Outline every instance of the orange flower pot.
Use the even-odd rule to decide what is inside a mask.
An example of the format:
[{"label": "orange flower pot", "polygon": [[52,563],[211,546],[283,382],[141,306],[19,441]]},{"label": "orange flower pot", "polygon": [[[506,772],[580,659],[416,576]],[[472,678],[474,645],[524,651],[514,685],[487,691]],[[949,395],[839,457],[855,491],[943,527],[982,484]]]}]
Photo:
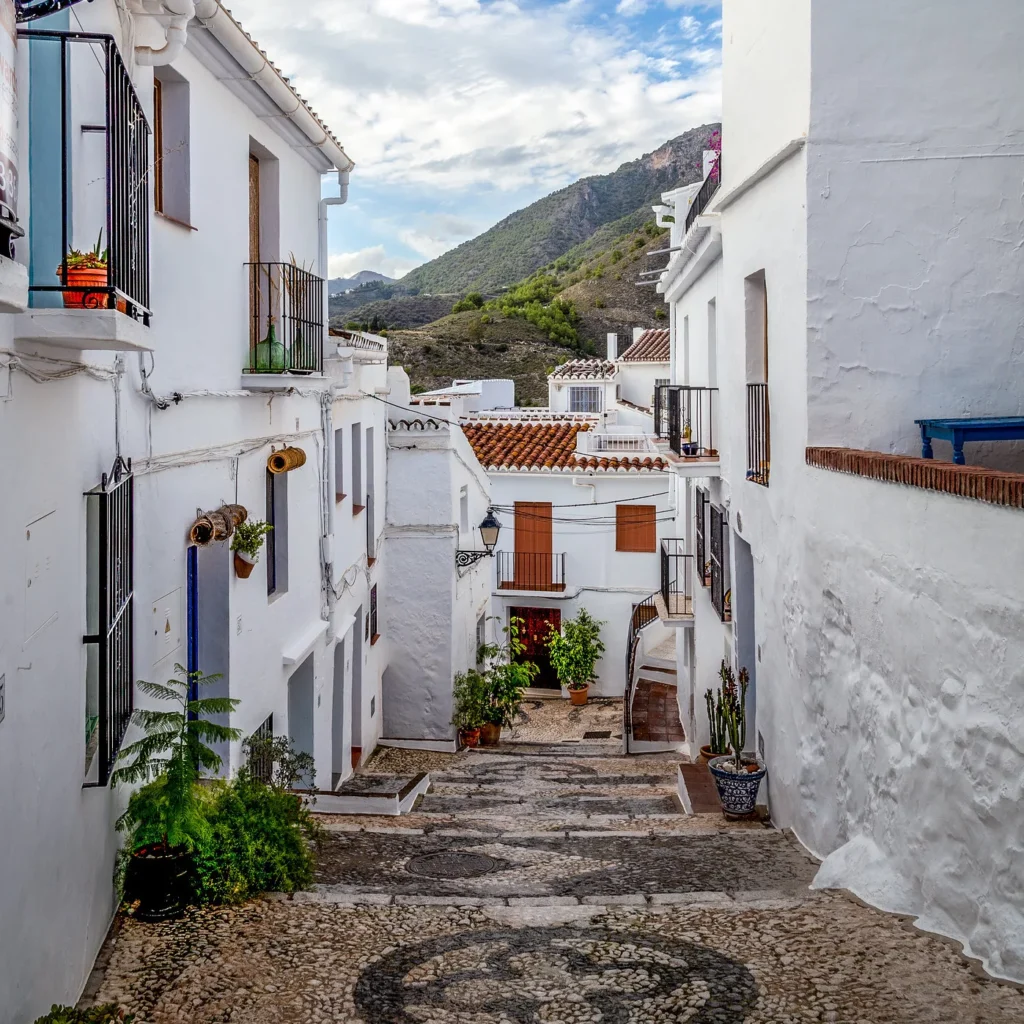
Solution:
[{"label": "orange flower pot", "polygon": [[583,706],[587,704],[589,691],[589,686],[577,689],[569,689],[570,702],[572,706]]},{"label": "orange flower pot", "polygon": [[[109,279],[107,267],[101,268],[68,268],[67,273],[67,286],[69,290],[62,293],[64,308],[77,308],[100,309],[108,307],[109,297],[106,291]],[[126,300],[116,299],[116,308],[123,313],[127,311]],[[62,268],[57,269],[57,278],[63,282]]]}]

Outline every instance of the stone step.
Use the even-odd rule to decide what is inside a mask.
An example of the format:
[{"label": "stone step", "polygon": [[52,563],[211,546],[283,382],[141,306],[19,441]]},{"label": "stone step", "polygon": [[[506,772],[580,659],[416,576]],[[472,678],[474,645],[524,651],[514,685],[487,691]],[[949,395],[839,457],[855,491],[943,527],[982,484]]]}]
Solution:
[{"label": "stone step", "polygon": [[602,795],[590,796],[569,795],[517,800],[497,794],[471,795],[451,795],[431,793],[424,797],[418,809],[423,812],[436,811],[470,816],[479,811],[486,811],[490,814],[502,813],[520,817],[534,815],[548,816],[565,813],[570,807],[584,813],[637,815],[657,813],[661,814],[682,813],[677,797],[673,794],[650,796],[631,796],[618,799]]}]

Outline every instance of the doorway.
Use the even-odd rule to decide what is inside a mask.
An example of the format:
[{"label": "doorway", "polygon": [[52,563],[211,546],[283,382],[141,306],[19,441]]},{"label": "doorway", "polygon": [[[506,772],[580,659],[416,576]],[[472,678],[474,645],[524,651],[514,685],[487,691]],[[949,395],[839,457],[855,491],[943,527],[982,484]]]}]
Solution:
[{"label": "doorway", "polygon": [[561,627],[561,610],[546,608],[509,608],[509,617],[520,619],[520,638],[527,649],[515,660],[534,662],[540,671],[532,683],[533,687],[549,689],[560,689],[560,684],[551,662],[547,644],[548,637],[552,629],[558,631]]},{"label": "doorway", "polygon": [[288,731],[294,751],[312,754],[314,750],[314,659],[311,653],[290,678],[288,685]]},{"label": "doorway", "polygon": [[345,752],[346,726],[349,718],[345,704],[345,662],[346,642],[342,640],[336,644],[334,651],[332,712],[332,788],[337,788],[346,773]]},{"label": "doorway", "polygon": [[350,719],[351,725],[351,765],[353,769],[359,766],[362,754],[363,700],[362,688],[363,682],[363,629],[364,617],[362,605],[355,614],[355,623],[352,630],[352,677]]}]

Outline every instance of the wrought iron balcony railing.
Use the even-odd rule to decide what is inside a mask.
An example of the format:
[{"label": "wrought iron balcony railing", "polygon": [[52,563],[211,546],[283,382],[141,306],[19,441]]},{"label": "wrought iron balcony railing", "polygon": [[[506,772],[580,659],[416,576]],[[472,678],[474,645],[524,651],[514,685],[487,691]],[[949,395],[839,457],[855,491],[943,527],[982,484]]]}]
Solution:
[{"label": "wrought iron balcony railing", "polygon": [[506,552],[498,552],[497,560],[498,589],[543,592],[560,592],[565,590],[566,575],[565,571],[566,559],[565,553]]},{"label": "wrought iron balcony railing", "polygon": [[721,179],[721,154],[719,154],[708,175],[694,199],[688,211],[685,223],[685,232],[689,230],[698,217],[702,214],[719,187]]},{"label": "wrought iron balcony railing", "polygon": [[270,373],[319,374],[323,373],[324,329],[324,280],[293,263],[261,263],[246,263],[249,278],[250,300],[250,332],[248,364],[245,373]]},{"label": "wrought iron balcony railing", "polygon": [[717,388],[670,385],[662,385],[655,388],[655,430],[659,437],[668,439],[671,450],[682,457],[712,458],[718,455],[714,435]]},{"label": "wrought iron balcony railing", "polygon": [[686,553],[684,539],[663,539],[661,547],[661,595],[670,618],[689,616],[693,615],[692,590],[692,582],[694,555]]},{"label": "wrought iron balcony railing", "polygon": [[747,463],[746,480],[768,487],[769,484],[771,451],[770,436],[770,413],[768,389],[767,383],[747,384]]},{"label": "wrought iron balcony railing", "polygon": [[113,37],[89,33],[26,30],[18,33],[21,39],[28,40],[34,75],[48,78],[58,101],[51,106],[31,106],[30,122],[34,151],[53,153],[53,157],[33,166],[33,194],[53,197],[46,204],[35,204],[30,226],[32,305],[87,309],[114,308],[148,324],[150,315],[149,196],[148,172],[150,126]]}]

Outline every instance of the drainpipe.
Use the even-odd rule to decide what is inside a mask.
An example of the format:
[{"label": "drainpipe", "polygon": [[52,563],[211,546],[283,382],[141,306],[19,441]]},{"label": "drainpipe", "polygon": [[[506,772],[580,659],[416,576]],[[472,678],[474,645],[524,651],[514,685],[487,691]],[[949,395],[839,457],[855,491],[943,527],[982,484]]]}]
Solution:
[{"label": "drainpipe", "polygon": [[596,484],[593,482],[573,476],[572,481],[572,487],[589,487],[591,490],[591,503],[596,505]]},{"label": "drainpipe", "polygon": [[329,314],[329,293],[327,284],[329,279],[328,232],[328,207],[346,204],[348,196],[350,170],[338,170],[339,195],[332,197],[322,198],[319,205],[319,215],[318,234],[319,251],[318,256],[321,276],[325,283],[323,303],[323,312],[324,324],[328,324]]},{"label": "drainpipe", "polygon": [[179,57],[184,50],[187,40],[187,26],[197,12],[195,0],[163,0],[159,5],[146,3],[146,9],[158,16],[170,15],[165,29],[166,37],[165,45],[160,49],[144,46],[137,46],[135,51],[137,64],[145,66],[164,66],[170,64]]}]

